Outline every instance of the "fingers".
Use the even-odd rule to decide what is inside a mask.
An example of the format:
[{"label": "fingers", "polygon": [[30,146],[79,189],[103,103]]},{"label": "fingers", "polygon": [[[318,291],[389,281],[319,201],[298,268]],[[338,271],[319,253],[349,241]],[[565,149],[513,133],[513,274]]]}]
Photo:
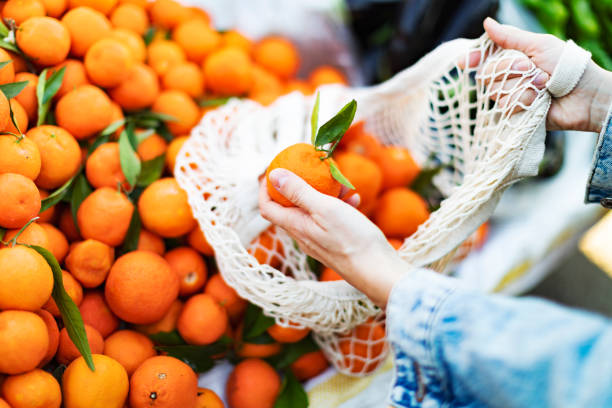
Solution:
[{"label": "fingers", "polygon": [[525,31],[509,25],[503,25],[488,16],[483,23],[484,27],[491,40],[501,47],[507,49],[515,49],[523,52],[528,55],[530,55],[530,50],[532,49],[537,38],[536,34]]},{"label": "fingers", "polygon": [[271,171],[269,175],[270,182],[282,195],[298,207],[302,208],[309,212],[318,211],[323,203],[321,199],[323,195],[298,176],[289,170],[278,168]]},{"label": "fingers", "polygon": [[359,195],[353,190],[343,185],[342,186],[340,196],[341,199],[350,205],[354,207],[358,207],[361,201],[361,199]]}]

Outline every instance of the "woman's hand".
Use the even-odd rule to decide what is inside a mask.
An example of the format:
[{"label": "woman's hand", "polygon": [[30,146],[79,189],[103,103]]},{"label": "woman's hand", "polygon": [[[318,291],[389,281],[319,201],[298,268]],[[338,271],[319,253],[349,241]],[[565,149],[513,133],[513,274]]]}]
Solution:
[{"label": "woman's hand", "polygon": [[[601,68],[591,60],[588,64],[584,74],[574,90],[564,97],[560,98],[553,98],[547,119],[547,128],[551,130],[572,130],[600,132],[602,124],[605,119],[612,100],[612,73]],[[499,46],[506,49],[515,49],[524,53],[530,60],[515,62],[513,69],[528,71],[531,62],[546,73],[534,79],[534,85],[542,89],[552,74],[560,58],[565,43],[553,35],[532,33],[507,25],[502,25],[488,17],[484,22],[484,28],[491,39]],[[477,58],[469,64],[478,64]],[[531,103],[532,101],[522,101],[527,105]]]},{"label": "woman's hand", "polygon": [[264,178],[260,188],[259,204],[262,216],[274,224],[286,230],[298,243],[301,250],[336,271],[352,285],[367,295],[373,302],[384,308],[393,285],[407,267],[386,239],[382,232],[366,217],[353,207],[359,203],[358,196],[354,195],[346,202],[318,192],[297,175],[285,169],[275,169],[270,174],[270,179],[275,188],[295,205],[295,207],[284,207],[270,199]]}]

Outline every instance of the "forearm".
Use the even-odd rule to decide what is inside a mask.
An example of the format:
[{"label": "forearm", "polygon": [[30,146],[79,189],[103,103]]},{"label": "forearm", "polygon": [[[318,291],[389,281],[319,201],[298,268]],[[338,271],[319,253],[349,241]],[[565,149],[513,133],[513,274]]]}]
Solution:
[{"label": "forearm", "polygon": [[612,100],[612,72],[607,71],[591,62],[592,67],[585,72],[585,80],[589,83],[592,88],[593,97],[589,109],[586,129],[592,132],[600,133],[605,123]]},{"label": "forearm", "polygon": [[420,381],[426,390],[424,397],[444,401],[453,401],[457,406],[463,402],[478,401],[484,406],[514,407],[535,406],[611,406],[612,392],[608,386],[612,377],[612,363],[607,353],[612,343],[612,331],[608,320],[594,315],[573,311],[542,300],[510,298],[498,295],[489,295],[459,287],[459,283],[451,278],[439,277],[433,278],[428,272],[417,271],[414,278],[404,277],[393,290],[387,311],[388,332],[396,354],[405,356],[403,363],[397,364],[409,370],[417,363]]}]

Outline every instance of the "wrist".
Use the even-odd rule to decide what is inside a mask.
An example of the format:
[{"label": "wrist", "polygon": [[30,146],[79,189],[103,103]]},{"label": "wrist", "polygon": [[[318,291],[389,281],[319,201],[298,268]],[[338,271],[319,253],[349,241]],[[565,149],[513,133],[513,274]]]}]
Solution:
[{"label": "wrist", "polygon": [[586,130],[591,132],[600,133],[604,122],[607,117],[612,100],[612,72],[605,70],[591,61],[592,66],[587,71],[584,75],[589,75],[592,82],[594,91],[592,97],[589,110],[589,118],[588,125]]}]

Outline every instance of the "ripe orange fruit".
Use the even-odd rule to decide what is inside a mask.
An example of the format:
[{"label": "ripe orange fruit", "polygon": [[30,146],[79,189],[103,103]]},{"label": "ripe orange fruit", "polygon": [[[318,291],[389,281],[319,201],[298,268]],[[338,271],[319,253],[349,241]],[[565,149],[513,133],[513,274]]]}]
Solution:
[{"label": "ripe orange fruit", "polygon": [[16,33],[16,42],[20,49],[38,65],[45,66],[56,65],[63,61],[67,56],[70,49],[71,39],[67,28],[56,19],[44,16],[42,17],[31,17],[22,23]]},{"label": "ripe orange fruit", "polygon": [[49,189],[54,189],[60,186],[70,179],[78,171],[81,161],[81,153],[78,144],[72,135],[60,127],[48,125],[43,125],[30,129],[25,136],[36,143],[41,156],[41,168],[40,173],[35,181],[38,186]]},{"label": "ripe orange fruit", "polygon": [[296,75],[300,62],[299,55],[294,45],[287,39],[277,36],[271,36],[262,40],[256,44],[253,52],[253,56],[256,63],[277,76],[282,79],[288,79]]},{"label": "ripe orange fruit", "polygon": [[[43,223],[55,222],[56,218],[56,205],[54,205],[39,213],[40,219],[36,222]],[[39,189],[40,196],[42,201],[49,196],[48,190]]]},{"label": "ripe orange fruit", "polygon": [[281,382],[278,374],[269,364],[262,360],[258,359],[248,359],[237,364],[227,381],[226,388],[226,398],[231,408],[272,408],[280,391]]},{"label": "ripe orange fruit", "polygon": [[136,110],[145,108],[151,106],[156,100],[159,94],[159,86],[157,76],[154,70],[146,65],[138,63],[133,65],[126,79],[116,87],[109,91],[112,98],[117,103],[123,108],[127,110]]},{"label": "ripe orange fruit", "polygon": [[86,164],[85,171],[87,179],[94,188],[109,187],[114,189],[119,185],[128,186],[124,175],[121,168],[118,143],[114,142],[109,142],[101,145],[96,148],[87,159]]},{"label": "ripe orange fruit", "polygon": [[165,356],[156,356],[148,359],[141,364],[132,375],[130,382],[130,408],[147,408],[151,407],[164,408],[172,408],[176,407],[187,408],[195,408],[197,397],[197,376],[189,366],[176,358]]},{"label": "ripe orange fruit", "polygon": [[106,16],[98,11],[88,7],[77,7],[67,12],[63,17],[61,21],[66,26],[71,38],[71,44],[70,51],[73,56],[78,57],[83,57],[91,46],[97,41],[109,35],[111,31],[112,27]]},{"label": "ripe orange fruit", "polygon": [[108,276],[105,288],[105,298],[112,311],[120,318],[131,323],[140,324],[148,324],[153,323],[161,319],[169,309],[173,301],[177,299],[179,288],[179,278],[172,270],[166,261],[159,255],[146,251],[134,251],[124,255],[117,259]]},{"label": "ripe orange fruit", "polygon": [[49,337],[49,343],[47,351],[45,356],[39,365],[39,367],[42,367],[52,360],[56,353],[59,345],[59,329],[56,321],[52,314],[45,310],[42,309],[35,312],[44,322],[47,328],[47,332]]},{"label": "ripe orange fruit", "polygon": [[250,254],[254,256],[260,264],[267,264],[275,268],[279,267],[281,265],[284,254],[284,248],[281,241],[275,237],[275,226],[270,226],[257,237],[250,245],[247,250]]},{"label": "ripe orange fruit", "polygon": [[17,25],[20,25],[30,17],[36,17],[45,16],[46,13],[45,8],[41,1],[37,0],[8,0],[4,5],[2,12],[2,18],[14,20]]},{"label": "ripe orange fruit", "polygon": [[188,237],[188,241],[189,245],[201,253],[208,256],[214,256],[214,250],[208,242],[204,234],[197,224],[196,227],[189,233]]},{"label": "ripe orange fruit", "polygon": [[21,374],[35,369],[46,355],[48,348],[49,340],[47,332],[47,328],[43,319],[34,313],[26,311],[10,310],[0,312],[0,373],[9,374]]},{"label": "ripe orange fruit", "polygon": [[144,229],[140,230],[138,245],[138,250],[143,250],[150,251],[163,256],[165,252],[165,244],[162,238],[151,232]]},{"label": "ripe orange fruit", "polygon": [[201,97],[204,91],[204,78],[202,72],[196,64],[190,62],[186,63],[181,63],[174,65],[167,70],[162,79],[164,89],[169,90],[178,90],[184,92],[193,98],[197,98]]},{"label": "ripe orange fruit", "polygon": [[376,358],[382,354],[384,347],[385,330],[381,324],[364,323],[354,328],[352,332],[358,340],[356,341],[349,337],[339,340],[340,351],[344,356],[343,364],[353,373],[369,373],[375,370],[380,362],[373,361],[366,364],[367,360]]},{"label": "ripe orange fruit", "polygon": [[26,60],[22,56],[15,53],[11,51],[7,51],[10,56],[14,70],[15,73],[19,73],[27,71],[28,67],[27,66]]},{"label": "ripe orange fruit", "polygon": [[157,134],[153,134],[140,142],[137,148],[137,153],[142,161],[148,161],[160,156],[166,152],[167,147],[167,143],[164,138]]},{"label": "ripe orange fruit", "polygon": [[34,122],[37,116],[37,102],[36,89],[38,82],[38,76],[28,72],[20,72],[15,75],[15,82],[29,82],[26,86],[15,98],[25,110],[28,116],[29,122]]},{"label": "ripe orange fruit", "polygon": [[159,40],[151,42],[147,49],[147,61],[148,63],[158,75],[163,76],[168,70],[168,69],[175,65],[186,62],[186,56],[183,50],[175,42],[168,40]]},{"label": "ripe orange fruit", "polygon": [[236,332],[236,337],[235,350],[237,355],[242,358],[267,358],[279,354],[282,350],[282,345],[279,343],[259,344],[246,342],[242,339],[243,323],[240,323]]},{"label": "ripe orange fruit", "polygon": [[13,58],[8,52],[1,48],[0,53],[0,62],[4,62],[9,61],[9,63],[0,69],[0,84],[5,84],[9,83],[14,82],[15,74],[15,68],[12,59]]},{"label": "ripe orange fruit", "polygon": [[27,373],[10,376],[2,383],[2,395],[13,408],[60,408],[62,398],[60,386],[56,379],[49,373],[40,369],[36,369]]},{"label": "ripe orange fruit", "polygon": [[221,37],[205,20],[198,18],[186,20],[178,25],[173,31],[172,38],[184,51],[186,56],[189,60],[199,64],[214,50],[220,45]]},{"label": "ripe orange fruit", "polygon": [[223,33],[221,37],[221,46],[225,48],[229,47],[233,47],[238,48],[242,50],[249,55],[251,54],[253,47],[253,42],[244,35],[234,28]]},{"label": "ripe orange fruit", "polygon": [[407,149],[397,146],[384,146],[374,159],[383,173],[383,189],[385,190],[396,187],[407,187],[415,180],[419,173],[420,169]]},{"label": "ripe orange fruit", "polygon": [[228,323],[228,319],[227,314],[223,307],[212,296],[205,294],[199,294],[193,296],[187,300],[179,317],[177,324],[178,331],[187,343],[197,345],[203,345],[210,344],[218,340],[226,331]]},{"label": "ripe orange fruit", "polygon": [[69,0],[69,4],[70,8],[85,7],[89,7],[94,9],[106,15],[114,8],[118,1],[119,0]]},{"label": "ripe orange fruit", "polygon": [[302,355],[290,365],[290,369],[299,381],[305,381],[315,377],[325,371],[329,365],[329,364],[325,356],[321,350],[310,352]]},{"label": "ripe orange fruit", "polygon": [[115,331],[119,326],[119,319],[112,313],[105,300],[102,291],[95,290],[86,292],[79,306],[80,313],[83,319],[84,323],[94,328],[105,338]]},{"label": "ripe orange fruit", "polygon": [[82,85],[90,84],[84,65],[81,61],[73,59],[68,59],[57,65],[49,72],[49,76],[55,71],[65,68],[62,83],[54,98],[58,100],[64,95],[70,91]]},{"label": "ripe orange fruit", "polygon": [[279,79],[264,69],[254,64],[253,69],[253,82],[249,94],[249,98],[254,100],[264,105],[268,105],[281,95],[283,92],[283,86]]},{"label": "ripe orange fruit", "polygon": [[366,157],[374,161],[382,149],[380,142],[370,133],[364,129],[365,122],[361,121],[353,124],[347,131],[339,143],[339,149],[346,151],[355,153]]},{"label": "ripe orange fruit", "polygon": [[110,246],[117,246],[122,243],[127,232],[134,208],[133,204],[129,200],[124,194],[109,187],[98,188],[82,202],[77,213],[77,220],[78,226],[83,237],[98,240]]},{"label": "ripe orange fruit", "polygon": [[166,166],[171,173],[173,174],[177,156],[185,142],[188,138],[188,136],[181,136],[173,139],[168,146],[166,153]]},{"label": "ripe orange fruit", "polygon": [[11,408],[6,401],[2,398],[0,398],[0,408]]},{"label": "ripe orange fruit", "polygon": [[[120,105],[113,101],[111,103],[112,108],[111,123],[111,124],[121,120],[125,119],[123,112]],[[112,134],[112,139],[117,140],[124,129],[125,127],[126,126],[122,125]]]},{"label": "ripe orange fruit", "polygon": [[300,92],[304,95],[309,95],[313,93],[313,91],[311,87],[306,81],[295,79],[296,80],[291,80],[286,83],[285,88],[285,93],[290,93],[295,91],[299,91]]},{"label": "ripe orange fruit", "polygon": [[276,341],[282,343],[294,343],[299,341],[306,337],[310,333],[310,329],[306,328],[286,327],[278,324],[274,324],[267,329],[268,334]]},{"label": "ripe orange fruit", "polygon": [[72,244],[65,262],[67,268],[74,277],[86,288],[92,288],[101,285],[104,281],[114,261],[114,249],[102,242],[90,239],[84,241]]},{"label": "ripe orange fruit", "polygon": [[[63,328],[60,332],[58,353],[57,351],[56,359],[59,363],[67,365],[82,355],[80,353],[69,336],[66,328]],[[93,354],[102,354],[104,347],[104,340],[101,334],[93,327],[86,324],[84,326],[90,349]]]},{"label": "ripe orange fruit", "polygon": [[149,25],[149,19],[147,13],[143,8],[133,4],[119,4],[112,12],[110,16],[110,21],[114,27],[127,29],[132,31],[141,36],[144,35]]},{"label": "ripe orange fruit", "polygon": [[[78,307],[82,301],[83,297],[83,291],[82,287],[74,277],[66,271],[62,270],[62,278],[64,287],[69,296]],[[53,298],[49,298],[48,302],[42,307],[56,317],[60,317],[60,312],[54,299]]]},{"label": "ripe orange fruit", "polygon": [[61,211],[59,216],[58,225],[62,232],[70,242],[81,240],[80,232],[78,231],[73,219],[72,214],[69,207],[64,207]]},{"label": "ripe orange fruit", "polygon": [[429,215],[427,204],[418,194],[406,188],[399,187],[388,190],[380,197],[373,215],[374,220],[377,225],[387,237],[403,239],[413,234],[418,228],[423,223],[428,219]]},{"label": "ripe orange fruit", "polygon": [[123,408],[127,398],[129,387],[128,375],[122,365],[110,357],[95,353],[92,357],[96,370],[91,371],[83,357],[79,357],[71,363],[63,374],[62,387],[65,408]]},{"label": "ripe orange fruit", "polygon": [[203,288],[207,277],[207,268],[206,264],[199,253],[190,247],[179,247],[165,253],[164,257],[174,272],[179,276],[180,282],[179,296],[185,296],[190,295],[198,291]]},{"label": "ripe orange fruit", "polygon": [[169,130],[175,135],[189,133],[193,127],[197,124],[200,119],[200,111],[197,105],[189,95],[184,92],[176,90],[168,90],[160,93],[152,107],[153,111],[173,116],[177,120],[173,121],[166,121]]},{"label": "ripe orange fruit", "polygon": [[234,289],[225,282],[220,273],[218,273],[210,277],[205,287],[204,293],[211,296],[222,306],[226,309],[229,317],[234,322],[242,316],[245,311],[248,303],[238,295]]},{"label": "ripe orange fruit", "polygon": [[341,184],[333,178],[330,172],[330,168],[329,159],[321,160],[326,154],[326,152],[316,151],[313,145],[303,143],[298,143],[287,148],[280,152],[271,162],[266,172],[267,187],[268,193],[273,200],[286,207],[293,206],[293,203],[282,195],[272,184],[269,178],[269,174],[273,169],[282,168],[289,170],[304,179],[307,183],[320,192],[334,197],[338,197],[341,191]]},{"label": "ripe orange fruit", "polygon": [[4,93],[1,93],[0,98],[0,128],[3,129],[7,127],[10,121],[10,109],[9,102]]},{"label": "ripe orange fruit", "polygon": [[143,63],[146,59],[146,46],[144,41],[142,37],[132,31],[126,29],[120,28],[114,28],[111,34],[110,38],[114,39],[120,42],[127,47],[134,62]]},{"label": "ripe orange fruit", "polygon": [[10,173],[0,174],[0,196],[4,198],[0,202],[0,227],[7,228],[20,228],[37,215],[40,209],[41,202],[40,195],[36,186],[32,180],[20,174]]},{"label": "ripe orange fruit", "polygon": [[29,123],[27,113],[20,103],[15,99],[10,99],[10,106],[13,111],[14,118],[16,123],[17,123],[17,127],[14,125],[12,120],[8,121],[6,126],[3,131],[6,132],[10,132],[17,135],[25,133],[27,131]]},{"label": "ripe orange fruit", "polygon": [[322,271],[319,280],[322,281],[335,281],[344,280],[344,278],[331,268],[325,267]]},{"label": "ripe orange fruit", "polygon": [[351,152],[341,153],[335,156],[336,163],[344,176],[349,179],[355,188],[346,198],[356,193],[360,195],[360,202],[358,209],[368,216],[373,210],[379,193],[383,183],[383,175],[377,164],[371,160],[367,158]]},{"label": "ripe orange fruit", "polygon": [[145,325],[137,325],[136,328],[138,331],[149,335],[161,332],[170,332],[176,329],[176,324],[177,322],[183,307],[183,303],[178,299],[173,302],[165,315],[158,321],[151,324]]},{"label": "ripe orange fruit", "polygon": [[19,245],[12,247],[0,249],[0,295],[0,309],[13,309],[35,311],[41,308],[49,299],[53,286],[53,276],[50,268],[45,259],[33,249]]},{"label": "ripe orange fruit", "polygon": [[333,84],[337,84],[348,85],[348,81],[342,72],[335,68],[330,66],[320,66],[311,72],[308,78],[308,80],[312,88],[315,89],[323,85]]},{"label": "ripe orange fruit", "polygon": [[220,95],[243,95],[249,92],[253,83],[253,69],[251,61],[247,53],[239,48],[232,47],[221,49],[212,53],[206,60],[203,67],[206,85],[213,93]]},{"label": "ripe orange fruit", "polygon": [[47,15],[54,18],[59,18],[63,14],[67,7],[67,0],[41,0],[45,8]]},{"label": "ripe orange fruit", "polygon": [[181,189],[175,179],[171,178],[163,178],[154,182],[145,189],[139,199],[138,206],[143,225],[149,230],[163,237],[176,237],[186,234],[196,226],[196,222],[193,217],[187,199],[187,195],[185,191]]},{"label": "ripe orange fruit", "polygon": [[191,13],[189,9],[182,5],[178,2],[173,0],[155,0],[150,7],[151,18],[154,25],[167,29],[171,29],[191,17]]},{"label": "ripe orange fruit", "polygon": [[117,86],[128,77],[130,68],[134,62],[131,50],[122,42],[116,39],[110,38],[103,38],[92,45],[87,52],[84,61],[88,76],[94,83],[102,87],[109,88]]},{"label": "ripe orange fruit", "polygon": [[[49,242],[48,237],[44,229],[40,225],[36,223],[32,223],[26,228],[23,231],[18,237],[16,242],[21,244],[34,245],[40,246],[47,249],[49,248]],[[16,229],[7,230],[5,235],[4,240],[8,242],[14,238],[20,230],[16,228]],[[6,247],[2,244],[0,244],[0,248]]]},{"label": "ripe orange fruit", "polygon": [[198,388],[197,395],[197,401],[196,408],[225,408],[224,404],[217,394],[213,391],[209,389],[203,388]]},{"label": "ripe orange fruit", "polygon": [[146,359],[156,356],[153,342],[146,336],[135,331],[129,330],[122,330],[114,333],[107,338],[104,343],[104,354],[118,361],[125,369],[129,377]]},{"label": "ripe orange fruit", "polygon": [[20,174],[30,179],[35,180],[39,175],[41,167],[41,156],[37,145],[30,139],[26,137],[19,139],[11,135],[2,135],[0,138],[0,173],[15,173]]},{"label": "ripe orange fruit", "polygon": [[58,102],[56,108],[56,118],[58,125],[80,140],[86,139],[93,136],[98,132],[104,129],[111,123],[112,117],[112,109],[111,102],[107,95],[99,88],[92,85],[83,85],[65,94]]}]

